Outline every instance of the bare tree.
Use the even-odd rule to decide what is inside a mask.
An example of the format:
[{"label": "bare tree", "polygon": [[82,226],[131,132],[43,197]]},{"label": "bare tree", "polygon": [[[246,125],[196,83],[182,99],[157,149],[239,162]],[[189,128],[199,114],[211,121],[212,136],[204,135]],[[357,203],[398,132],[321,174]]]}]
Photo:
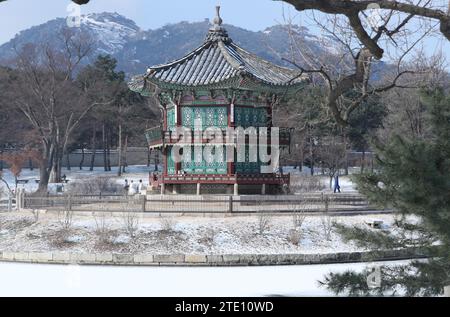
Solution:
[{"label": "bare tree", "polygon": [[98,241],[101,244],[108,244],[112,234],[111,230],[106,213],[102,212],[99,216],[98,214],[94,214],[95,228],[95,234],[97,235]]},{"label": "bare tree", "polygon": [[261,212],[258,216],[258,232],[261,236],[262,235],[268,231],[271,225],[271,217],[267,213]]},{"label": "bare tree", "polygon": [[[331,241],[334,224],[333,220],[328,211],[327,209],[322,217],[321,215],[320,224],[321,222],[321,227],[324,238],[328,241]],[[328,203],[328,199],[327,197],[326,206]],[[328,209],[328,207],[325,208]]]},{"label": "bare tree", "polygon": [[[408,139],[425,139],[431,135],[430,128],[427,122],[429,115],[426,110],[426,108],[420,97],[421,91],[417,89],[407,90],[395,88],[382,95],[382,102],[387,106],[388,114],[383,123],[383,128],[378,131],[377,135],[382,141],[386,141],[389,137],[395,134],[400,135]],[[423,68],[423,64],[433,65],[433,72],[425,75],[427,77],[423,79],[429,82],[428,87],[431,89],[439,87],[446,87],[450,81],[446,69],[448,65],[442,55],[436,55],[431,58],[425,58],[424,54],[420,53],[413,59],[414,63],[410,68]],[[407,78],[412,82],[416,78]]]},{"label": "bare tree", "polygon": [[345,158],[346,149],[342,145],[342,141],[340,137],[332,136],[324,139],[322,143],[319,147],[318,154],[322,169],[328,175],[330,188],[332,188],[332,182],[334,177],[338,174],[339,170],[343,167]]},{"label": "bare tree", "polygon": [[306,200],[301,200],[295,208],[292,220],[293,220],[293,225],[294,229],[301,229],[305,220],[306,220],[306,211],[308,204]]},{"label": "bare tree", "polygon": [[59,35],[61,50],[51,47],[46,43],[36,46],[30,44],[16,49],[17,57],[15,61],[17,70],[10,79],[11,83],[9,98],[10,102],[25,116],[39,138],[41,158],[40,180],[39,191],[46,191],[48,181],[59,182],[61,178],[61,169],[62,159],[71,136],[75,129],[92,108],[100,104],[106,104],[110,102],[97,98],[93,101],[90,95],[91,90],[81,87],[74,82],[75,72],[81,67],[81,63],[90,55],[92,44],[91,39],[65,28]]},{"label": "bare tree", "polygon": [[[319,56],[300,43],[296,37],[296,32],[291,20],[289,30],[292,40],[292,57],[283,59],[301,70],[299,76],[308,74],[313,78],[319,78],[326,89],[326,105],[333,116],[340,125],[346,126],[353,111],[357,108],[373,94],[380,94],[395,88],[416,88],[418,85],[411,85],[406,77],[413,74],[421,74],[430,70],[425,68],[412,70],[407,67],[406,62],[418,44],[434,33],[437,23],[432,18],[431,12],[435,13],[435,18],[447,21],[447,14],[437,9],[431,8],[430,1],[417,0],[417,4],[403,4],[396,1],[311,1],[293,0],[288,2],[294,4],[298,10],[316,9],[333,15],[317,17],[313,10],[312,17],[315,25],[322,29],[323,39],[334,42],[334,46],[339,46],[341,53]],[[375,81],[373,76],[379,59],[387,55],[395,64],[390,74],[381,81]],[[376,4],[378,18],[376,25],[368,17],[366,11],[374,7],[369,4]],[[410,23],[416,15],[423,17],[416,24]],[[398,3],[398,7],[391,4]],[[401,12],[410,12],[406,15]]]},{"label": "bare tree", "polygon": [[62,211],[58,212],[58,222],[61,226],[63,230],[67,231],[71,229],[72,228],[73,220],[73,211]]},{"label": "bare tree", "polygon": [[175,217],[171,216],[160,216],[159,220],[161,224],[161,231],[167,232],[171,232],[175,230],[176,222]]},{"label": "bare tree", "polygon": [[[442,0],[438,5],[432,3],[438,1],[415,1],[407,0],[403,1],[387,0],[309,0],[281,0],[292,5],[299,11],[310,10],[318,10],[327,14],[338,15],[342,15],[346,17],[354,32],[358,38],[370,52],[373,56],[379,59],[383,57],[384,51],[379,42],[380,37],[384,34],[390,37],[399,32],[402,27],[414,17],[419,17],[437,20],[440,25],[440,32],[450,41],[450,2],[449,0],[447,8]],[[405,19],[399,24],[397,28],[388,29],[386,24],[378,28],[376,37],[371,37],[364,24],[361,18],[365,11],[373,7],[389,11],[391,15],[398,13],[402,13],[406,15]]]},{"label": "bare tree", "polygon": [[122,215],[122,219],[125,231],[127,232],[130,237],[134,238],[139,228],[139,224],[140,222],[137,213],[133,212],[124,212]]}]

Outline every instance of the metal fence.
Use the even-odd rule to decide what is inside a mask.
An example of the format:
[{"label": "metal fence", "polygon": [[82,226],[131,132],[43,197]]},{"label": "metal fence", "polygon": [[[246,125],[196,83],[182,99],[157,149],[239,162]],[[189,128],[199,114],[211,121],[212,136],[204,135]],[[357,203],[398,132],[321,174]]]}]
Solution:
[{"label": "metal fence", "polygon": [[372,209],[364,196],[357,194],[331,194],[315,193],[315,194],[272,196],[243,196],[205,195],[199,196],[177,195],[121,196],[117,195],[67,196],[66,195],[41,197],[25,196],[23,206],[26,209],[64,210],[94,212],[133,212],[166,213],[228,213],[289,212],[327,212],[363,211]]}]

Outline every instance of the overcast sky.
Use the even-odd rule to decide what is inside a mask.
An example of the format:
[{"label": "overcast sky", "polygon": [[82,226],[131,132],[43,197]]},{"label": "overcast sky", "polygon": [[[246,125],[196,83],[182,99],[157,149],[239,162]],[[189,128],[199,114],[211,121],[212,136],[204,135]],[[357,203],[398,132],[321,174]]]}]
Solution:
[{"label": "overcast sky", "polygon": [[[94,0],[89,4],[82,7],[82,14],[97,12],[117,12],[133,20],[144,30],[157,28],[169,23],[176,23],[182,21],[202,21],[207,18],[213,18],[215,14],[214,7],[219,3],[222,7],[222,15],[224,22],[230,24],[254,31],[259,31],[275,24],[283,22],[283,14],[294,17],[296,22],[306,26],[310,23],[308,18],[309,12],[300,14],[290,6],[280,1],[268,0],[197,0],[193,1],[185,0]],[[19,32],[33,26],[41,24],[58,17],[64,17],[68,15],[67,7],[71,2],[67,0],[10,0],[0,3],[0,44],[9,41]],[[436,47],[440,48],[444,46],[443,50],[450,61],[450,42],[441,37],[437,39],[427,40],[424,44],[429,54],[434,52]]]}]

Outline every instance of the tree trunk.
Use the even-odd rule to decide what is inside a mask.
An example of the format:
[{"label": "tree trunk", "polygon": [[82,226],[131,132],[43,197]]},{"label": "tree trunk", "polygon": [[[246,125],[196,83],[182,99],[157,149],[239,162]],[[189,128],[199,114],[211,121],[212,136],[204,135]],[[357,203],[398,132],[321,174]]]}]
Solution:
[{"label": "tree trunk", "polygon": [[362,152],[361,165],[361,174],[363,174],[365,169],[365,150],[364,148]]},{"label": "tree trunk", "polygon": [[108,171],[107,160],[107,145],[105,128],[105,124],[103,124],[102,127],[102,141],[103,153],[103,157],[104,171]]},{"label": "tree trunk", "polygon": [[303,170],[304,158],[304,154],[303,143],[300,150],[300,157],[299,168],[299,172],[302,172]]},{"label": "tree trunk", "polygon": [[2,154],[3,155],[4,150],[4,146],[3,144],[0,148],[0,172],[3,171],[4,167],[4,163],[1,159]]},{"label": "tree trunk", "polygon": [[123,168],[122,172],[125,173],[126,173],[126,169],[128,166],[127,160],[128,156],[128,135],[126,135],[125,138],[124,147],[123,151],[124,155],[123,164],[122,163]]},{"label": "tree trunk", "polygon": [[93,131],[92,144],[91,149],[92,147],[92,152],[90,166],[90,171],[93,171],[94,169],[96,154],[96,129],[94,124]]},{"label": "tree trunk", "polygon": [[29,158],[28,163],[30,171],[33,171],[34,170],[33,161],[34,160],[30,159]]},{"label": "tree trunk", "polygon": [[348,146],[347,141],[348,143],[347,136],[347,135],[344,131],[344,152],[345,158],[344,167],[345,171],[344,173],[347,177],[349,174],[349,167],[348,156],[348,152],[347,150]]},{"label": "tree trunk", "polygon": [[309,144],[310,166],[310,170],[311,176],[314,176],[314,159],[313,142],[311,135],[309,139]]},{"label": "tree trunk", "polygon": [[70,155],[70,153],[66,153],[66,164],[67,170],[69,170],[70,172],[71,168]]},{"label": "tree trunk", "polygon": [[50,175],[47,168],[45,166],[41,166],[40,169],[40,178],[39,183],[38,192],[43,194],[47,193],[49,180]]},{"label": "tree trunk", "polygon": [[58,149],[54,152],[51,165],[51,169],[49,182],[52,183],[60,183],[62,174],[61,173],[61,169],[63,157],[62,150]]},{"label": "tree trunk", "polygon": [[119,177],[122,176],[122,126],[123,125],[119,124],[118,149],[118,175]]},{"label": "tree trunk", "polygon": [[83,168],[85,157],[85,153],[83,145],[81,149],[82,154],[81,161],[80,159],[79,169],[82,170]]},{"label": "tree trunk", "polygon": [[110,171],[112,170],[111,165],[111,147],[112,141],[111,136],[111,132],[110,128],[108,128],[107,133],[107,165],[108,171]]},{"label": "tree trunk", "polygon": [[53,157],[53,147],[47,142],[43,142],[43,155],[42,160],[40,163],[40,172],[39,170],[40,177],[39,182],[38,193],[42,195],[47,194],[48,190],[48,186],[50,177],[50,168],[52,164]]},{"label": "tree trunk", "polygon": [[147,148],[147,167],[150,167],[151,163],[151,150],[148,146]]}]

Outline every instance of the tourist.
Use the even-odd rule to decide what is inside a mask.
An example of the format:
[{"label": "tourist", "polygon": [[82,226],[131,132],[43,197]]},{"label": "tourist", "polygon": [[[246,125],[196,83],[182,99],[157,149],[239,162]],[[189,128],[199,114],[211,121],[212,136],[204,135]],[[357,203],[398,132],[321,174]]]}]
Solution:
[{"label": "tourist", "polygon": [[142,180],[139,180],[138,190],[138,194],[142,195],[145,194],[144,191],[144,185]]},{"label": "tourist", "polygon": [[335,177],[334,188],[334,193],[337,193],[335,192],[341,193],[339,182],[339,175],[338,173]]},{"label": "tourist", "polygon": [[131,182],[129,186],[128,195],[133,196],[135,195],[137,191],[137,187],[135,185],[133,180],[131,180]]},{"label": "tourist", "polygon": [[125,181],[124,190],[125,194],[129,194],[128,193],[130,187],[127,178]]}]

